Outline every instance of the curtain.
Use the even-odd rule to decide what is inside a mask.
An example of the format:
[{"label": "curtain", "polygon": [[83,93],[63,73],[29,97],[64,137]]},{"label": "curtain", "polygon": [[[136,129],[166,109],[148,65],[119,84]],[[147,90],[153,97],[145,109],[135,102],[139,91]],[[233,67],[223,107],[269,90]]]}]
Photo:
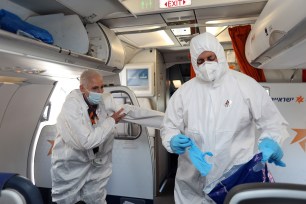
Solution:
[{"label": "curtain", "polygon": [[193,68],[192,63],[190,63],[190,79],[194,78],[196,75]]},{"label": "curtain", "polygon": [[196,75],[193,68],[191,61],[191,56],[189,52],[188,57],[189,61],[190,59],[190,79],[194,78]]},{"label": "curtain", "polygon": [[306,82],[306,69],[302,70],[302,81],[305,82]]},{"label": "curtain", "polygon": [[245,45],[248,35],[251,30],[251,26],[249,25],[245,25],[247,26],[239,26],[227,29],[229,30],[229,34],[231,38],[233,47],[238,63],[240,67],[241,72],[248,75],[256,80],[256,81],[261,82],[265,82],[266,80],[263,70],[252,67],[248,62],[245,55]]}]

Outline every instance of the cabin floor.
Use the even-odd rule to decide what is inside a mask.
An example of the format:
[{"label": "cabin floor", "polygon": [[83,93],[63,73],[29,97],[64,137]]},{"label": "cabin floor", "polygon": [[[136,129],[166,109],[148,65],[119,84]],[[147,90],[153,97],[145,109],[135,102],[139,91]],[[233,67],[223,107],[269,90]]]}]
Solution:
[{"label": "cabin floor", "polygon": [[[156,204],[175,204],[174,199],[174,178],[169,178],[166,184],[162,193],[159,193],[159,195],[155,197],[153,203]],[[53,202],[52,203],[51,193],[51,189],[46,189],[40,188],[41,193],[42,193],[44,204],[57,204]],[[115,203],[109,202],[107,203],[110,204],[117,204]]]},{"label": "cabin floor", "polygon": [[159,195],[154,198],[154,204],[175,204],[174,199],[174,178],[169,178],[164,188],[163,192],[159,194]]},{"label": "cabin floor", "polygon": [[[167,180],[167,182],[163,190],[163,192],[159,193],[158,196],[154,197],[153,203],[156,204],[175,204],[174,199],[174,180],[175,182],[174,176],[176,175],[171,175]],[[39,188],[40,191],[42,195],[44,204],[57,204],[53,202],[52,203],[51,193],[51,189],[47,188]],[[108,204],[118,204],[121,202],[113,202],[108,200]]]}]

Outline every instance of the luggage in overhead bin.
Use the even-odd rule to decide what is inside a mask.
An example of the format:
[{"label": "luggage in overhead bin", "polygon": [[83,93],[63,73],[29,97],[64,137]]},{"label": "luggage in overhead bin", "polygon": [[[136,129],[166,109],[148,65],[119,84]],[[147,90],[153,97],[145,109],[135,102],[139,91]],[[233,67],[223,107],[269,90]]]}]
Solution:
[{"label": "luggage in overhead bin", "polygon": [[54,39],[54,45],[58,46],[76,53],[87,54],[89,46],[89,41],[88,37],[87,32],[79,16],[77,15],[65,15],[61,13],[56,14],[46,15],[29,17],[26,21],[30,23],[45,29],[49,31],[52,35]]},{"label": "luggage in overhead bin", "polygon": [[51,44],[53,43],[53,38],[51,34],[46,30],[39,27],[33,25],[24,21],[18,16],[10,12],[3,9],[1,9],[0,12],[0,28],[7,31],[29,37],[35,39],[40,40],[46,43]]}]

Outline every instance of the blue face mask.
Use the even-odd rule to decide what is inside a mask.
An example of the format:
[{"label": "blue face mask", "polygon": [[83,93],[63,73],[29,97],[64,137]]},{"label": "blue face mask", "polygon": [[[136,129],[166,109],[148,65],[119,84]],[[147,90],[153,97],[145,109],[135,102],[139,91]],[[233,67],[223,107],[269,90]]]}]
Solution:
[{"label": "blue face mask", "polygon": [[87,98],[88,100],[91,104],[95,104],[95,105],[100,103],[102,99],[102,95],[101,93],[91,92],[90,90],[89,95]]}]

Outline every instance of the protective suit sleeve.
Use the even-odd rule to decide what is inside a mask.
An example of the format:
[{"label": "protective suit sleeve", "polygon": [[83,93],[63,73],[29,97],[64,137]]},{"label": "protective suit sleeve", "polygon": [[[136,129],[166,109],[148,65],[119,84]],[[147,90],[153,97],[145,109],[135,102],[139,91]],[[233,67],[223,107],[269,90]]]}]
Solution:
[{"label": "protective suit sleeve", "polygon": [[94,128],[86,119],[88,116],[87,110],[86,110],[81,106],[81,102],[74,98],[69,99],[71,100],[66,100],[62,108],[62,111],[58,118],[57,127],[65,142],[70,146],[76,149],[81,150],[88,150],[94,147],[98,146],[104,142],[106,138],[110,136],[115,125],[115,122],[113,118],[109,117],[102,121],[100,121]]},{"label": "protective suit sleeve", "polygon": [[273,140],[280,144],[289,136],[288,130],[287,128],[288,124],[279,111],[273,102],[271,98],[267,93],[263,87],[253,79],[247,76],[238,79],[239,86],[241,90],[244,97],[245,102],[247,103],[249,107],[256,125],[256,126],[260,133],[259,142],[264,138],[268,137]]},{"label": "protective suit sleeve", "polygon": [[125,104],[119,105],[117,104],[110,93],[107,93],[103,94],[103,99],[105,106],[106,110],[109,115],[121,109],[122,108],[124,109],[123,113],[127,114],[126,115],[122,120],[124,121],[131,122],[149,127],[154,127],[152,128],[160,129],[164,117],[164,113],[154,110],[147,109],[132,105]]},{"label": "protective suit sleeve", "polygon": [[184,108],[183,105],[181,97],[181,89],[178,89],[172,96],[169,101],[166,111],[161,130],[161,134],[162,142],[163,146],[166,148],[168,152],[173,153],[172,148],[171,150],[170,142],[171,140],[174,136],[184,132],[183,111]]},{"label": "protective suit sleeve", "polygon": [[257,128],[258,129],[259,129],[261,134],[260,135],[259,141],[266,137],[269,137],[277,142],[281,144],[289,135],[287,128],[288,124],[279,111],[273,102],[270,97],[263,88],[259,85],[258,89],[260,89],[261,95],[260,94],[258,95],[261,100],[261,104],[257,104],[262,108],[255,108],[254,106],[254,117]]},{"label": "protective suit sleeve", "polygon": [[132,122],[137,124],[142,125],[149,127],[154,127],[152,128],[160,129],[164,117],[164,113],[158,111],[142,108],[139,107],[126,104],[125,104],[121,107],[124,109],[124,113],[126,113],[126,115],[123,119],[123,121],[125,121]]}]

